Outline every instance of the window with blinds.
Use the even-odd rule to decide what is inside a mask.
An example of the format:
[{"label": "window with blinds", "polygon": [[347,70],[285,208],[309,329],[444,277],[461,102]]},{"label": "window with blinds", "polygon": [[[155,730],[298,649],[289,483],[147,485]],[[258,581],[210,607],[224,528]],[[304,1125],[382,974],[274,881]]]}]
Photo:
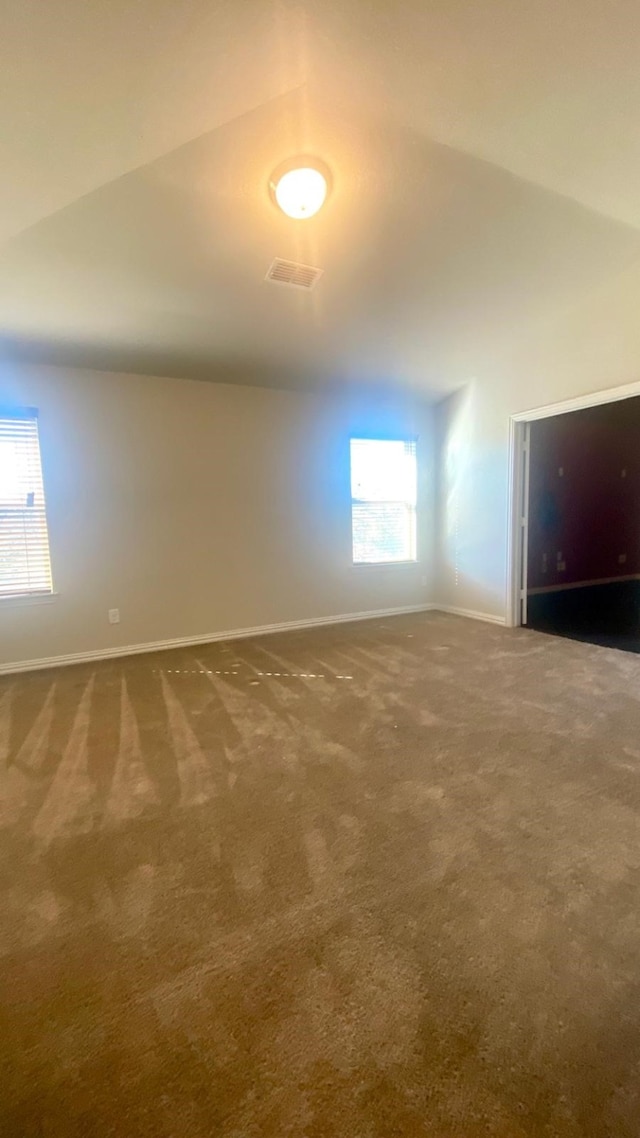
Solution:
[{"label": "window with blinds", "polygon": [[416,441],[363,439],[351,438],[351,475],[353,562],[357,564],[378,564],[417,561],[417,532],[416,513],[417,491]]},{"label": "window with blinds", "polygon": [[39,444],[37,411],[31,409],[11,411],[0,408],[0,597],[51,593],[52,587],[49,548]]}]

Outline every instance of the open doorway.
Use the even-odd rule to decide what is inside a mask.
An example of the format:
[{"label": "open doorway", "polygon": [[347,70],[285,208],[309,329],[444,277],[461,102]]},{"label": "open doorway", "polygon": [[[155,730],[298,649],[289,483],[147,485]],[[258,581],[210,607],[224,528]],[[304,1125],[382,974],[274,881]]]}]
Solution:
[{"label": "open doorway", "polygon": [[544,408],[512,420],[512,517],[510,622],[534,629],[640,654],[640,387],[634,385],[563,406]]}]

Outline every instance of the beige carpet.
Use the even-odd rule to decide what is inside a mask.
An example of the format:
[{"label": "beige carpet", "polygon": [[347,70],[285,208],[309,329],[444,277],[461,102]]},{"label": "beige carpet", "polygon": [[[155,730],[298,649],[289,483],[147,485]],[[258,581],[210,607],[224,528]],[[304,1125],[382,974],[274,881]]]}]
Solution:
[{"label": "beige carpet", "polygon": [[183,1138],[320,1138],[639,1137],[640,1126],[640,658],[532,633],[429,614],[0,679],[0,1132],[10,1138]]}]

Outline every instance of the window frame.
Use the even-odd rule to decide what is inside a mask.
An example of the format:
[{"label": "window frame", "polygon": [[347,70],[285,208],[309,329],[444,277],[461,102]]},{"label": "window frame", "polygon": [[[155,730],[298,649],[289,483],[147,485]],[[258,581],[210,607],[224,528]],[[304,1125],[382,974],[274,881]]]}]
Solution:
[{"label": "window frame", "polygon": [[[349,468],[351,568],[355,570],[369,570],[380,571],[419,566],[421,562],[420,551],[420,539],[418,523],[420,500],[420,481],[418,463],[418,444],[419,440],[417,435],[370,435],[361,433],[349,435]],[[415,557],[409,559],[374,561],[355,561],[354,556],[354,531],[353,527],[354,505],[358,500],[353,498],[352,473],[352,444],[354,442],[370,442],[411,444],[415,447],[416,470],[416,502],[413,508],[413,514],[415,526]],[[383,499],[385,503],[407,505],[398,499]]]}]

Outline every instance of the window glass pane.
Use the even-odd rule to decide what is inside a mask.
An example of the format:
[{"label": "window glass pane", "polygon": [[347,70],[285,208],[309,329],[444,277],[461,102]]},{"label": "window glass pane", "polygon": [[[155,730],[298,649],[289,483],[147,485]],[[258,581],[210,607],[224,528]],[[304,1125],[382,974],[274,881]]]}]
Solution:
[{"label": "window glass pane", "polygon": [[406,561],[415,559],[415,512],[411,508],[399,503],[379,503],[375,504],[353,503],[353,561],[371,563]]},{"label": "window glass pane", "polygon": [[47,529],[39,447],[37,419],[34,413],[24,415],[0,416],[0,596],[52,591]]},{"label": "window glass pane", "polygon": [[371,501],[394,500],[416,505],[416,453],[415,442],[351,439],[351,482],[353,499]]}]

